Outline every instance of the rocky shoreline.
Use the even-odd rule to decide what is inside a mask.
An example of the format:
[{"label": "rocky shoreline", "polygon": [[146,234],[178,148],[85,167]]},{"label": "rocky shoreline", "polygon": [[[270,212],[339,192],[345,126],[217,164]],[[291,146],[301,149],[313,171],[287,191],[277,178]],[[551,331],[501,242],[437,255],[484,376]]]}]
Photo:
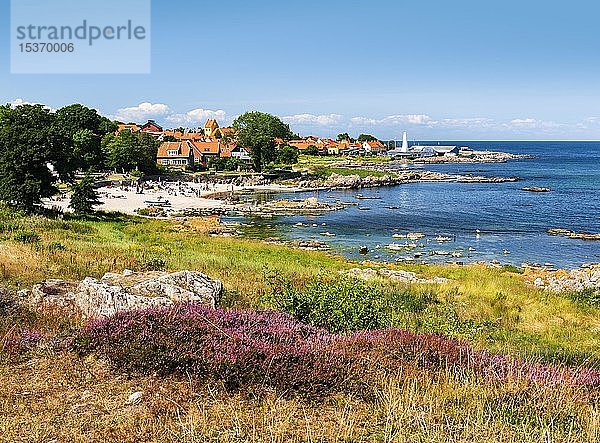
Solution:
[{"label": "rocky shoreline", "polygon": [[595,292],[600,292],[600,264],[589,264],[573,270],[551,269],[547,267],[526,265],[524,268],[525,277],[527,282],[535,287],[559,293],[564,292],[580,292],[588,290]]},{"label": "rocky shoreline", "polygon": [[546,232],[550,235],[566,237],[572,239],[577,239],[591,241],[600,241],[600,233],[596,233],[578,232],[566,229],[550,229]]},{"label": "rocky shoreline", "polygon": [[468,183],[496,183],[515,182],[521,179],[517,177],[492,177],[472,175],[457,175],[426,171],[421,171],[417,172],[409,172],[379,176],[374,175],[363,177],[359,175],[341,175],[333,173],[325,179],[306,179],[298,182],[297,187],[303,190],[324,189],[355,189],[390,186],[405,184],[425,182],[445,182]]},{"label": "rocky shoreline", "polygon": [[429,157],[415,159],[413,163],[426,164],[455,163],[504,163],[511,160],[528,159],[536,158],[535,156],[526,154],[514,154],[496,151],[472,151],[467,155],[451,156]]}]

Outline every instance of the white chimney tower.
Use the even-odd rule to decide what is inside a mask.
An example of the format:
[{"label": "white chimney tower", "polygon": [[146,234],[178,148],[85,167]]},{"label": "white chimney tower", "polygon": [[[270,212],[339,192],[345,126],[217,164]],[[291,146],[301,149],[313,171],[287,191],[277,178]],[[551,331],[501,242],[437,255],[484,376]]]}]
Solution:
[{"label": "white chimney tower", "polygon": [[407,153],[408,151],[408,149],[407,134],[405,130],[403,133],[401,151],[403,153]]}]

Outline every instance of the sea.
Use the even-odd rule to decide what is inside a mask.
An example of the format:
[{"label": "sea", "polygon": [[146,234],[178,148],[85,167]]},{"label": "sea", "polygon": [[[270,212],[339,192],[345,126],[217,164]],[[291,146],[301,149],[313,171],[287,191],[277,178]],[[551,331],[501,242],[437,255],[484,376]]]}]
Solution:
[{"label": "sea", "polygon": [[[354,259],[388,262],[432,263],[485,261],[517,266],[527,263],[536,263],[568,269],[600,261],[600,241],[589,241],[550,235],[548,229],[559,228],[581,232],[600,233],[600,142],[468,141],[436,142],[423,144],[449,144],[469,147],[475,150],[489,150],[532,155],[532,158],[514,160],[503,163],[453,163],[429,165],[394,165],[401,170],[428,170],[453,174],[469,174],[485,176],[520,177],[521,181],[502,183],[460,183],[438,182],[406,184],[397,186],[355,190],[340,190],[270,195],[265,198],[302,199],[313,196],[325,201],[340,201],[358,203],[345,209],[318,216],[293,216],[266,218],[257,217],[238,219],[244,226],[257,227],[253,232],[269,232],[285,239],[314,239],[326,242],[334,251]],[[527,192],[520,188],[532,186],[550,188],[550,192],[541,193]],[[397,237],[415,231],[426,236],[415,241]],[[399,250],[388,249],[390,244],[399,245]],[[369,250],[361,255],[361,247]]]}]

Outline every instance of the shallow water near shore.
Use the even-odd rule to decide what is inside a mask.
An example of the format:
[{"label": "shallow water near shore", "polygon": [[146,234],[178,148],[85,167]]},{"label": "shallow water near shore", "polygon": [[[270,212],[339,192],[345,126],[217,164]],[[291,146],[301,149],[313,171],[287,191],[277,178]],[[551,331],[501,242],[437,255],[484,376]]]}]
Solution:
[{"label": "shallow water near shore", "polygon": [[[350,257],[381,261],[441,262],[454,261],[468,262],[497,260],[504,264],[520,265],[524,262],[551,263],[558,267],[573,268],[589,262],[600,262],[600,242],[579,240],[549,235],[546,231],[552,228],[564,228],[579,232],[600,233],[600,142],[459,142],[476,150],[493,150],[521,154],[533,154],[535,158],[492,164],[475,164],[463,163],[408,166],[445,173],[511,177],[516,175],[523,180],[512,183],[417,183],[384,188],[338,191],[327,191],[272,195],[271,198],[304,198],[315,196],[324,201],[352,201],[359,205],[315,217],[305,216],[241,219],[245,223],[252,223],[256,228],[273,226],[283,239],[317,239],[327,242],[334,250]],[[391,236],[404,233],[421,232],[427,236],[416,241]],[[392,252],[384,246],[390,243],[418,245]],[[546,193],[527,192],[520,189],[529,186],[547,187],[552,190]],[[361,245],[370,249],[367,255],[359,255]],[[435,241],[439,235],[450,239],[442,242]],[[324,236],[325,231],[336,236]],[[297,222],[308,226],[296,227]],[[397,165],[401,170],[407,166]],[[361,194],[365,199],[356,199]]]}]

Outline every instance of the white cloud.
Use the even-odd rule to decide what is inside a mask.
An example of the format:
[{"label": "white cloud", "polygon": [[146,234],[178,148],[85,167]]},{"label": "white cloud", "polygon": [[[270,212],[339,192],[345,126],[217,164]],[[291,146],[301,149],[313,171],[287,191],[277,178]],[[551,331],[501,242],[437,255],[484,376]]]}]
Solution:
[{"label": "white cloud", "polygon": [[[21,98],[17,98],[8,103],[10,106],[14,108],[15,107],[25,105],[31,105],[42,104],[37,102],[32,102],[26,101]],[[43,107],[52,111],[53,113],[56,110],[46,105],[43,105]]]},{"label": "white cloud", "polygon": [[496,122],[492,119],[488,118],[475,117],[477,118],[456,118],[448,119],[450,118],[443,119],[438,122],[432,122],[431,126],[451,127],[468,128],[489,128],[494,126]]},{"label": "white cloud", "polygon": [[526,118],[522,119],[514,119],[510,121],[510,125],[514,127],[521,128],[530,128],[535,127],[538,125],[538,121],[536,119],[530,118]]},{"label": "white cloud", "polygon": [[304,125],[309,124],[314,124],[322,126],[329,126],[337,124],[341,122],[342,116],[338,114],[319,115],[307,114],[296,114],[298,115],[286,116],[282,117],[282,120],[287,123],[292,124]]},{"label": "white cloud", "polygon": [[510,121],[508,125],[503,125],[509,128],[525,130],[526,129],[540,129],[546,131],[560,128],[566,125],[550,121],[545,121],[532,118],[518,118]]},{"label": "white cloud", "polygon": [[433,121],[429,115],[421,114],[407,114],[405,115],[392,115],[379,119],[364,117],[355,117],[351,118],[351,123],[355,125],[382,126],[394,126],[410,124],[411,125],[428,125]]},{"label": "white cloud", "polygon": [[123,108],[118,109],[114,117],[115,119],[126,122],[135,122],[142,123],[147,119],[165,116],[170,113],[170,108],[165,104],[158,103],[154,104],[147,102],[143,102],[136,106]]},{"label": "white cloud", "polygon": [[33,104],[24,100],[20,98],[17,98],[15,99],[9,103],[12,106],[10,107],[14,107],[29,104]]},{"label": "white cloud", "polygon": [[166,121],[176,126],[195,125],[199,123],[204,123],[205,120],[210,119],[215,119],[222,122],[226,120],[227,116],[226,112],[222,110],[209,110],[200,108],[196,108],[184,114],[171,114],[166,117]]}]

